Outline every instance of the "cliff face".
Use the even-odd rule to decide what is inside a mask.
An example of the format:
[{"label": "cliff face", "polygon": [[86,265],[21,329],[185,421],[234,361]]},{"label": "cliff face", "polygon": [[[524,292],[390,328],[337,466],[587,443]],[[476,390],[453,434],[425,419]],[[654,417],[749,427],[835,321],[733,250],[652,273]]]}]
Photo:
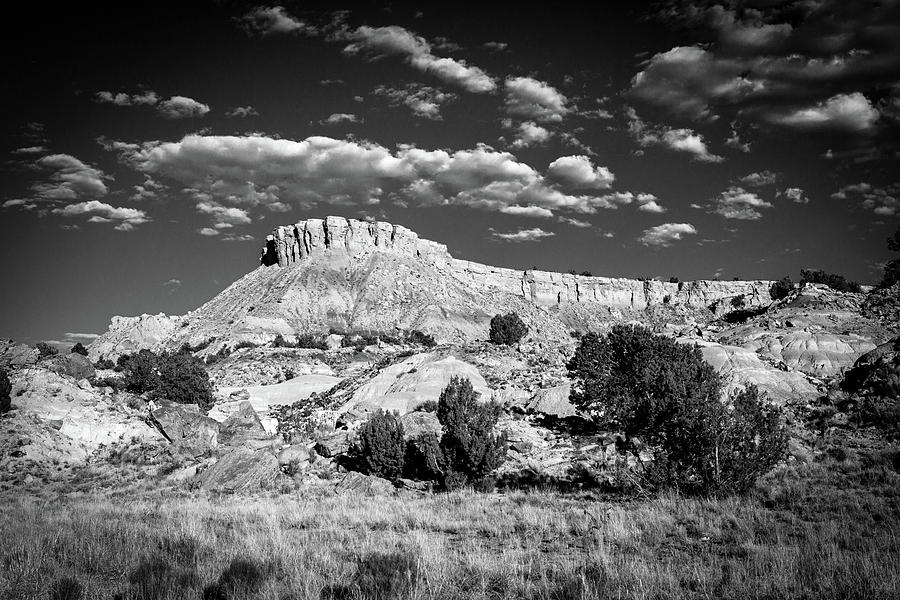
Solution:
[{"label": "cliff face", "polygon": [[611,308],[642,310],[657,304],[685,305],[698,308],[707,307],[719,301],[743,295],[745,306],[766,305],[771,302],[768,292],[771,281],[715,281],[703,280],[679,283],[575,275],[536,270],[519,271],[451,258],[445,245],[419,238],[416,233],[404,227],[384,222],[369,222],[330,216],[325,219],[310,219],[293,225],[277,227],[267,239],[267,247],[263,248],[263,261],[286,267],[317,256],[362,260],[375,252],[389,252],[416,259],[436,268],[466,286],[486,291],[494,289],[518,296],[537,305],[546,307],[567,303],[589,303]]}]

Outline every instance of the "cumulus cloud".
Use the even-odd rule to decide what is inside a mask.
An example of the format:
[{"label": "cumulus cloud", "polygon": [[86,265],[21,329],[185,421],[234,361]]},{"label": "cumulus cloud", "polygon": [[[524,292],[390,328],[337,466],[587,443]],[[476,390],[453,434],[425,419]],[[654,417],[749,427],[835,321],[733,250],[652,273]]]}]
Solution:
[{"label": "cumulus cloud", "polygon": [[411,83],[401,88],[396,88],[382,85],[375,88],[372,94],[386,98],[392,106],[404,105],[410,109],[415,116],[433,120],[442,120],[441,107],[444,103],[457,99],[456,94],[444,92],[434,87]]},{"label": "cumulus cloud", "polygon": [[591,223],[583,220],[567,217],[559,217],[559,222],[567,224],[577,228],[590,228],[592,227]]},{"label": "cumulus cloud", "polygon": [[526,121],[518,125],[514,139],[510,145],[517,149],[530,147],[543,144],[549,140],[552,136],[551,132],[547,129],[531,121]]},{"label": "cumulus cloud", "polygon": [[91,215],[87,222],[94,223],[115,223],[115,229],[122,231],[130,231],[137,225],[146,223],[151,220],[144,211],[132,208],[122,207],[117,207],[95,200],[90,200],[67,205],[61,208],[54,208],[52,213],[67,217],[85,215]]},{"label": "cumulus cloud", "polygon": [[641,120],[633,108],[629,107],[626,110],[626,115],[629,121],[628,127],[633,139],[642,147],[661,146],[670,150],[691,155],[693,160],[700,162],[713,163],[723,162],[724,157],[710,153],[703,135],[686,128],[673,129],[663,125],[651,125]]},{"label": "cumulus cloud", "polygon": [[517,231],[508,233],[492,232],[491,235],[495,238],[499,240],[511,242],[531,242],[538,241],[543,238],[555,236],[557,234],[538,228],[532,228],[530,229],[521,229]]},{"label": "cumulus cloud", "polygon": [[570,110],[565,96],[548,84],[529,77],[511,77],[504,81],[505,107],[508,114],[540,122],[559,122]]},{"label": "cumulus cloud", "polygon": [[191,98],[177,95],[161,102],[157,106],[158,112],[163,116],[170,119],[177,119],[197,117],[201,117],[210,111],[210,107]]},{"label": "cumulus cloud", "polygon": [[549,218],[553,216],[553,212],[547,208],[536,206],[529,206],[511,205],[500,209],[500,212],[507,214],[518,216]]},{"label": "cumulus cloud", "polygon": [[107,91],[100,91],[95,94],[96,101],[103,103],[108,103],[120,106],[131,106],[146,105],[151,106],[156,105],[159,100],[157,93],[151,90],[135,94],[129,94],[122,92],[114,93]]},{"label": "cumulus cloud", "polygon": [[758,172],[754,172],[740,178],[738,180],[741,184],[753,187],[760,187],[774,184],[778,178],[777,174],[767,170]]},{"label": "cumulus cloud", "polygon": [[659,214],[667,212],[667,209],[659,204],[657,198],[651,194],[640,194],[638,197],[638,210],[644,212]]},{"label": "cumulus cloud", "polygon": [[776,112],[767,116],[768,120],[773,123],[808,130],[832,129],[856,132],[861,132],[872,128],[879,117],[879,113],[865,96],[857,91],[851,94],[839,94],[811,106],[798,108],[785,112]]},{"label": "cumulus cloud", "polygon": [[245,209],[234,207],[227,207],[209,200],[205,200],[197,203],[196,208],[199,213],[207,215],[212,219],[215,229],[229,229],[236,225],[250,224],[252,220]]},{"label": "cumulus cloud", "polygon": [[638,239],[638,241],[647,246],[661,246],[665,247],[669,246],[675,241],[681,240],[686,235],[693,235],[698,232],[693,225],[688,223],[667,223],[646,229]]},{"label": "cumulus cloud", "polygon": [[465,61],[438,57],[432,53],[432,46],[422,37],[400,26],[393,25],[382,27],[361,26],[354,30],[343,30],[339,37],[351,42],[344,48],[344,52],[351,55],[364,55],[374,59],[386,56],[400,56],[415,69],[433,76],[446,83],[454,85],[473,93],[484,93],[493,91],[496,87],[496,81],[480,68],[468,65]]},{"label": "cumulus cloud", "polygon": [[756,220],[762,218],[761,209],[770,208],[772,204],[760,198],[757,194],[750,192],[739,186],[731,186],[720,194],[714,201],[713,212],[729,219]]},{"label": "cumulus cloud", "polygon": [[46,146],[29,146],[18,148],[12,151],[12,153],[18,155],[41,154],[47,152],[48,150]]},{"label": "cumulus cloud", "polygon": [[238,19],[239,23],[246,32],[263,36],[291,34],[307,34],[312,35],[317,32],[316,28],[309,25],[289,15],[281,5],[271,7],[256,7]]},{"label": "cumulus cloud", "polygon": [[328,124],[351,123],[357,123],[361,121],[356,114],[348,113],[333,113],[319,123],[321,124]]},{"label": "cumulus cloud", "polygon": [[877,215],[889,217],[900,216],[900,184],[893,184],[882,187],[878,187],[866,182],[844,186],[832,195],[832,198],[843,200],[850,198],[859,200],[864,208],[871,210]]},{"label": "cumulus cloud", "polygon": [[258,116],[258,111],[254,107],[250,106],[238,106],[228,110],[225,114],[227,117],[231,117],[244,118],[252,116]]},{"label": "cumulus cloud", "polygon": [[778,192],[776,196],[779,197],[783,197],[795,203],[801,204],[805,204],[809,203],[809,199],[801,188],[797,187],[789,187]]},{"label": "cumulus cloud", "polygon": [[68,340],[75,340],[79,341],[83,340],[87,341],[91,341],[99,337],[99,334],[93,333],[67,332],[63,336]]},{"label": "cumulus cloud", "polygon": [[589,157],[582,155],[562,156],[551,162],[548,168],[548,175],[556,181],[564,185],[586,189],[608,189],[615,180],[615,176],[607,167],[601,166],[595,168]]},{"label": "cumulus cloud", "polygon": [[91,196],[98,197],[107,194],[108,190],[104,180],[108,178],[103,172],[82,162],[73,156],[66,154],[51,154],[38,159],[34,164],[42,169],[51,171],[48,180],[35,183],[31,187],[36,199],[51,201],[73,200],[83,196]]}]

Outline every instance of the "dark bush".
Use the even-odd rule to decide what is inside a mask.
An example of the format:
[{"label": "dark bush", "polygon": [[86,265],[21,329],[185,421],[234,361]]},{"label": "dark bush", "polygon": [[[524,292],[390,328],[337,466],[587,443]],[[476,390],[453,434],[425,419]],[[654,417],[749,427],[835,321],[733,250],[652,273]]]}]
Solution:
[{"label": "dark bush", "polygon": [[767,311],[767,307],[763,306],[759,307],[742,308],[728,312],[722,318],[726,323],[735,324],[743,323],[752,318],[763,314]]},{"label": "dark bush", "polygon": [[124,387],[127,391],[138,394],[148,392],[180,404],[195,404],[206,412],[213,404],[212,386],[202,360],[190,354],[182,353],[157,355],[153,352],[145,349],[135,354],[121,356],[118,363],[124,372]]},{"label": "dark bush", "polygon": [[[894,258],[885,264],[883,276],[880,287],[886,288],[900,282],[900,258]],[[894,252],[900,252],[900,228],[891,236],[887,240],[887,249]]]},{"label": "dark bush", "polygon": [[254,348],[258,347],[258,344],[251,341],[244,340],[239,342],[234,346],[233,345],[232,351],[248,348]]},{"label": "dark bush", "polygon": [[794,284],[789,276],[785,276],[771,285],[769,289],[770,297],[776,301],[787,297],[794,289]]},{"label": "dark bush", "polygon": [[2,414],[9,411],[11,407],[11,383],[7,373],[4,369],[0,369],[0,414]]},{"label": "dark bush", "polygon": [[595,423],[623,430],[631,445],[637,437],[655,450],[654,463],[647,476],[647,483],[658,488],[674,487],[690,493],[728,493],[745,491],[759,475],[771,468],[784,454],[786,439],[779,412],[762,400],[754,387],[732,398],[732,411],[720,399],[722,381],[712,367],[703,360],[699,348],[677,343],[670,338],[654,335],[646,328],[617,325],[606,335],[589,334],[584,336],[568,366],[570,374],[576,382],[571,397],[573,404],[594,416]]},{"label": "dark bush", "polygon": [[35,347],[39,352],[39,359],[42,359],[46,357],[57,355],[59,352],[57,348],[45,342],[41,341],[36,344]]},{"label": "dark bush", "polygon": [[504,462],[506,454],[506,441],[504,437],[494,435],[493,430],[501,412],[501,406],[494,402],[484,403],[478,402],[477,395],[469,379],[454,377],[442,392],[438,402],[437,417],[443,428],[440,446],[443,457],[442,468],[445,488],[452,489],[462,484],[477,484],[489,477],[491,473]]},{"label": "dark bush", "polygon": [[229,600],[238,598],[255,597],[255,593],[260,589],[268,576],[268,568],[253,560],[235,558],[221,574],[216,582],[205,587],[203,591],[203,600]]},{"label": "dark bush", "polygon": [[857,282],[849,281],[840,275],[829,274],[821,270],[811,269],[805,269],[801,271],[801,284],[807,283],[820,284],[826,285],[836,291],[845,292],[861,292],[861,287]]},{"label": "dark bush", "polygon": [[160,372],[159,357],[152,351],[145,349],[133,354],[120,356],[117,361],[117,365],[124,373],[124,387],[126,391],[138,394],[147,392],[157,389],[160,385]]},{"label": "dark bush", "polygon": [[416,407],[416,412],[436,412],[438,406],[438,402],[433,400],[429,400],[424,402]]},{"label": "dark bush", "polygon": [[50,589],[49,596],[50,600],[80,600],[83,598],[84,590],[82,585],[77,578],[71,577],[63,577],[55,580]]},{"label": "dark bush", "polygon": [[591,277],[593,276],[591,271],[587,270],[586,270],[579,273],[580,276]]},{"label": "dark bush", "polygon": [[300,348],[324,350],[328,348],[325,340],[315,335],[308,333],[297,335],[295,347]]},{"label": "dark bush", "polygon": [[69,352],[79,354],[83,356],[87,356],[88,352],[85,346],[80,342],[75,343]]},{"label": "dark bush", "polygon": [[97,360],[94,365],[96,369],[114,369],[116,365],[110,359],[106,358],[102,358]]},{"label": "dark bush", "polygon": [[680,283],[680,279],[678,277],[672,276],[668,279],[668,281],[669,283],[678,284]]},{"label": "dark bush", "polygon": [[735,308],[743,308],[746,304],[746,298],[744,294],[739,294],[731,299],[730,302],[731,306]]},{"label": "dark bush", "polygon": [[204,340],[195,345],[192,345],[186,342],[183,344],[179,350],[180,353],[194,353],[202,350],[210,346],[216,339],[215,337],[211,337]]},{"label": "dark bush", "polygon": [[408,341],[412,343],[421,345],[428,348],[436,346],[436,342],[433,336],[424,333],[418,330],[411,330],[408,335]]},{"label": "dark bush", "polygon": [[440,439],[434,432],[426,432],[408,441],[406,446],[404,464],[404,477],[419,480],[439,480],[442,472],[443,455],[440,444]]},{"label": "dark bush", "polygon": [[404,459],[406,448],[404,440],[403,428],[398,416],[392,413],[379,410],[370,416],[360,429],[359,436],[359,445],[360,463],[364,471],[368,474],[393,480],[399,477],[403,473]]},{"label": "dark bush", "polygon": [[525,324],[515,312],[511,312],[504,315],[497,314],[491,320],[490,325],[489,338],[493,343],[510,345],[518,343],[521,338],[525,336],[528,330]]},{"label": "dark bush", "polygon": [[294,345],[286,341],[282,335],[278,334],[274,339],[272,343],[273,347],[278,348],[289,348],[294,347]]}]

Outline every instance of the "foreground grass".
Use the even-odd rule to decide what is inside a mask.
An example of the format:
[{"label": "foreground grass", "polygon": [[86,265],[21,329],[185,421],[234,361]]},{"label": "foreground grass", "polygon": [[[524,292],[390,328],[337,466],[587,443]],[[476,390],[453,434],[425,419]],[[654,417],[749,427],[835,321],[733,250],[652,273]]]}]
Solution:
[{"label": "foreground grass", "polygon": [[0,515],[0,598],[263,598],[267,599],[346,598],[892,598],[900,597],[900,479],[897,454],[888,453],[866,462],[854,458],[784,469],[768,477],[753,496],[738,499],[698,500],[670,496],[644,501],[616,502],[544,492],[485,495],[458,493],[419,498],[305,497],[294,495],[249,498],[147,497],[125,500],[94,497],[50,501],[6,496]]}]

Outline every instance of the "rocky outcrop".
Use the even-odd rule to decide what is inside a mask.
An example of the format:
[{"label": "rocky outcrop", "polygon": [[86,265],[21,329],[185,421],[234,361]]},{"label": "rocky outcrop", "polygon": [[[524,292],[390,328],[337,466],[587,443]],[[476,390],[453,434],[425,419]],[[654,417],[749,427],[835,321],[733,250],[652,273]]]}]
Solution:
[{"label": "rocky outcrop", "polygon": [[220,424],[216,421],[199,413],[195,407],[167,402],[161,402],[159,406],[154,408],[151,412],[152,420],[167,439],[180,449],[194,455],[199,455],[209,452],[218,445],[218,439]]},{"label": "rocky outcrop", "polygon": [[77,380],[88,379],[95,375],[95,370],[90,360],[81,354],[73,353],[57,355],[43,361],[43,365],[48,369],[59,374],[69,376]]},{"label": "rocky outcrop", "polygon": [[114,360],[120,355],[135,352],[142,349],[156,350],[164,346],[166,342],[170,340],[179,327],[180,317],[170,316],[161,313],[156,315],[145,314],[135,317],[126,317],[116,316],[112,317],[109,329],[101,336],[89,345],[89,357],[95,361],[101,358],[108,358]]},{"label": "rocky outcrop", "polygon": [[243,448],[236,448],[222,456],[216,462],[197,477],[197,481],[202,489],[213,490],[225,492],[244,492],[265,489],[271,486],[279,472],[279,466],[278,461],[274,454],[266,450],[251,450]]},{"label": "rocky outcrop", "polygon": [[534,396],[526,407],[529,412],[534,412],[558,418],[565,418],[574,416],[578,413],[570,401],[571,383],[566,384],[539,390]]}]

